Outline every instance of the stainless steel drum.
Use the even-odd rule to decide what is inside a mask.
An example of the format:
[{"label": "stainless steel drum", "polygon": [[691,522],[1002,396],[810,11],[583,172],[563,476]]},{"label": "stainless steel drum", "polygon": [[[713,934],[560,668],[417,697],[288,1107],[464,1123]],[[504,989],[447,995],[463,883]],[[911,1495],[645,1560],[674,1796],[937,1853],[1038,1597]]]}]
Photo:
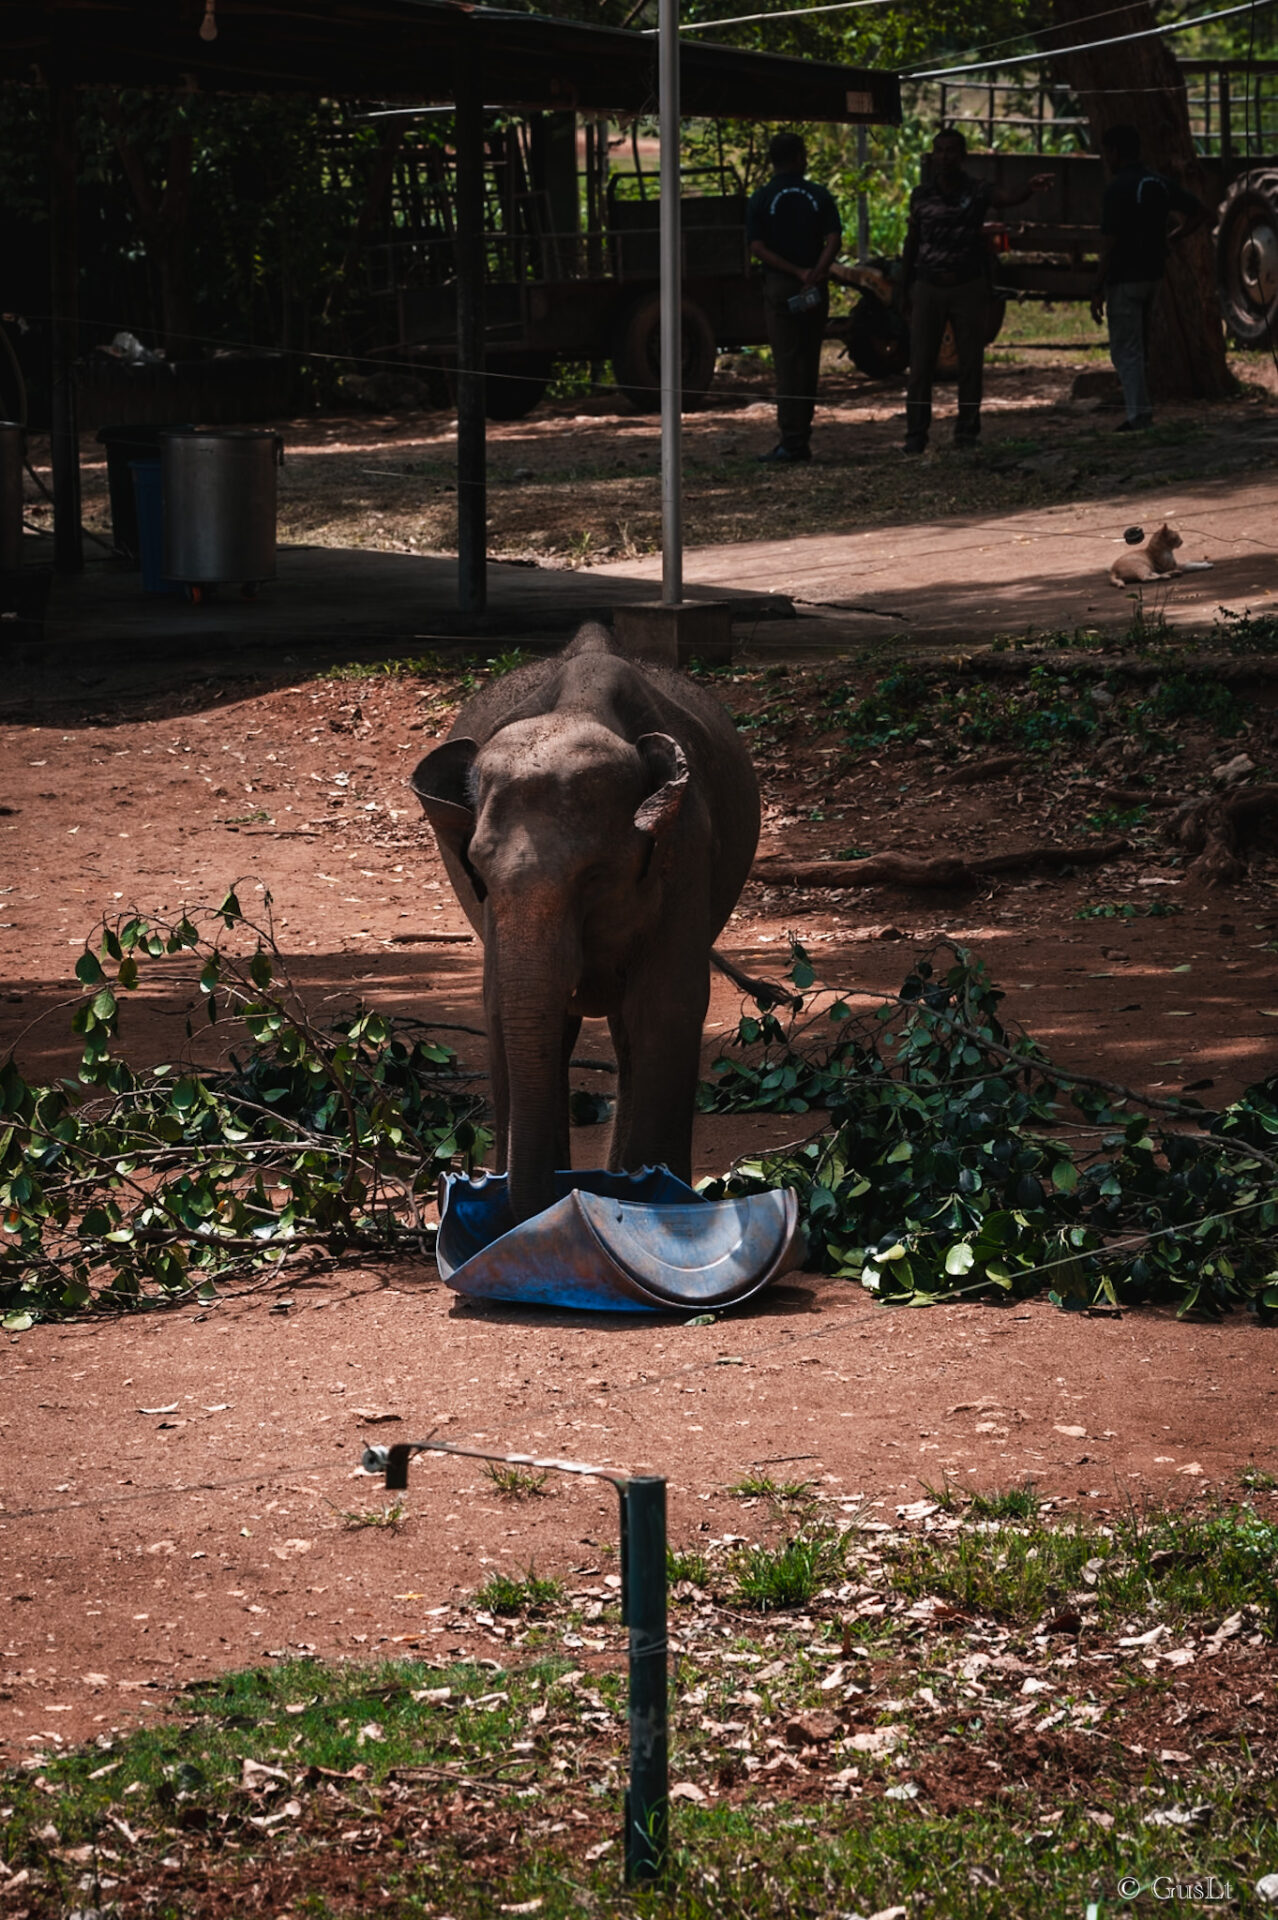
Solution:
[{"label": "stainless steel drum", "polygon": [[192,586],[238,581],[249,586],[276,577],[277,466],[282,459],[283,438],[272,430],[230,429],[168,435],[161,442],[165,528],[165,576]]}]

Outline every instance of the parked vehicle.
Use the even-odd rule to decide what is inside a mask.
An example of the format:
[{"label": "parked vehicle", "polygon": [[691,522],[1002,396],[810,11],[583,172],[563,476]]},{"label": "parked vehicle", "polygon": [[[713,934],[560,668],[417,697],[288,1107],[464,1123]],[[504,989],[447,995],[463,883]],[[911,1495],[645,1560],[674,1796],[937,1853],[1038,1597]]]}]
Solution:
[{"label": "parked vehicle", "polygon": [[[1041,211],[1024,220],[1003,216],[986,227],[992,250],[989,340],[1000,332],[1008,300],[1087,301],[1094,286],[1105,169],[1099,156],[1082,149],[1088,122],[1074,110],[1067,91],[1030,69],[1014,79],[937,88],[937,122],[984,134],[986,147],[971,146],[967,165],[971,173],[1015,194],[1037,173],[1051,172],[1055,189],[1036,202]],[[1278,104],[1273,101],[1278,61],[1183,60],[1194,137],[1214,208],[1218,288],[1224,322],[1240,345],[1260,345],[1278,336]],[[908,331],[900,308],[897,263],[883,259],[839,276],[861,290],[861,301],[846,320],[832,322],[856,365],[873,378],[894,377],[908,367]],[[1031,137],[1033,150],[999,151],[999,129],[1014,127]],[[1080,142],[1078,151],[1052,151],[1063,138]]]},{"label": "parked vehicle", "polygon": [[[519,419],[538,405],[557,361],[611,361],[617,384],[637,409],[656,412],[660,407],[659,188],[633,129],[627,169],[612,167],[607,124],[564,114],[542,114],[507,123],[489,135],[487,176],[488,278],[485,286],[487,409],[493,419]],[[683,317],[683,390],[694,406],[709,391],[719,351],[765,341],[761,280],[750,272],[744,186],[727,160],[716,166],[685,169],[682,202],[684,278]],[[442,146],[422,144],[399,170],[390,236],[371,252],[375,289],[395,301],[398,356],[410,355],[445,379],[456,355],[452,160]]]}]

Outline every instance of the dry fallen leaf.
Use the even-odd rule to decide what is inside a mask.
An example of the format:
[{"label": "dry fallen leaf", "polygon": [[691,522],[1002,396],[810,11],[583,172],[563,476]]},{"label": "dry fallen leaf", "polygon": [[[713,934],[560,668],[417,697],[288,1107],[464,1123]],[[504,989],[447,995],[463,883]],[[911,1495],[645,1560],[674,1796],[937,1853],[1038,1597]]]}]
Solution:
[{"label": "dry fallen leaf", "polygon": [[374,1424],[397,1423],[402,1421],[402,1416],[394,1412],[383,1410],[364,1408],[354,1408],[354,1413],[365,1424]]},{"label": "dry fallen leaf", "polygon": [[148,1416],[169,1414],[177,1411],[180,1403],[176,1402],[166,1405],[151,1407],[138,1407],[137,1411]]},{"label": "dry fallen leaf", "polygon": [[680,1800],[695,1803],[703,1803],[706,1799],[706,1793],[693,1782],[683,1781],[670,1786],[668,1797],[671,1801]]},{"label": "dry fallen leaf", "polygon": [[1083,1426],[1055,1424],[1053,1430],[1064,1436],[1075,1439],[1081,1439],[1086,1437],[1086,1430]]}]

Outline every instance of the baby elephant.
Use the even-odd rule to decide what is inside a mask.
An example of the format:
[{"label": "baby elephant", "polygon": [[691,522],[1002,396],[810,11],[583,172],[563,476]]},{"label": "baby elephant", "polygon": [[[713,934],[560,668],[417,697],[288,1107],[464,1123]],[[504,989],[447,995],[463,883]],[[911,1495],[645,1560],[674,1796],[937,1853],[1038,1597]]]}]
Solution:
[{"label": "baby elephant", "polygon": [[522,1221],[554,1202],[554,1170],[570,1166],[568,1067],[583,1017],[607,1017],[615,1049],[619,1079],[609,1167],[622,1171],[659,1163],[690,1180],[692,1124],[712,943],[731,912],[750,868],[759,834],[759,802],[756,776],[735,728],[718,701],[675,671],[630,660],[599,625],[586,625],[559,656],[532,664],[488,685],[462,708],[448,740],[420,762],[411,781],[437,837],[446,870],[468,918],[484,942],[484,993],[499,1168],[507,1170],[513,1215]]}]

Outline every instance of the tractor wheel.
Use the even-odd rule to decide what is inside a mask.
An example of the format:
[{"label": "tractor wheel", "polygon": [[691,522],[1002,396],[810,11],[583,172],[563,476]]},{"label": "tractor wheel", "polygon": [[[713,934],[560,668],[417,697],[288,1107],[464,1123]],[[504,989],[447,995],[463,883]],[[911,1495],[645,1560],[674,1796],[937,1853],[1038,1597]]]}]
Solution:
[{"label": "tractor wheel", "polygon": [[[655,289],[642,294],[623,310],[614,331],[611,354],[617,386],[638,412],[659,412],[661,404],[660,323],[660,296]],[[716,353],[715,337],[708,317],[692,300],[682,300],[682,387],[685,410],[704,403],[714,376]]]},{"label": "tractor wheel", "polygon": [[1278,329],[1278,172],[1266,169],[1240,175],[1232,184],[1220,208],[1216,231],[1217,277],[1222,309],[1228,330],[1242,346],[1270,343]]},{"label": "tractor wheel", "polygon": [[905,373],[909,358],[909,328],[899,311],[887,305],[875,294],[868,293],[863,295],[846,322],[840,324],[849,355],[858,369],[872,379],[894,379]]}]

